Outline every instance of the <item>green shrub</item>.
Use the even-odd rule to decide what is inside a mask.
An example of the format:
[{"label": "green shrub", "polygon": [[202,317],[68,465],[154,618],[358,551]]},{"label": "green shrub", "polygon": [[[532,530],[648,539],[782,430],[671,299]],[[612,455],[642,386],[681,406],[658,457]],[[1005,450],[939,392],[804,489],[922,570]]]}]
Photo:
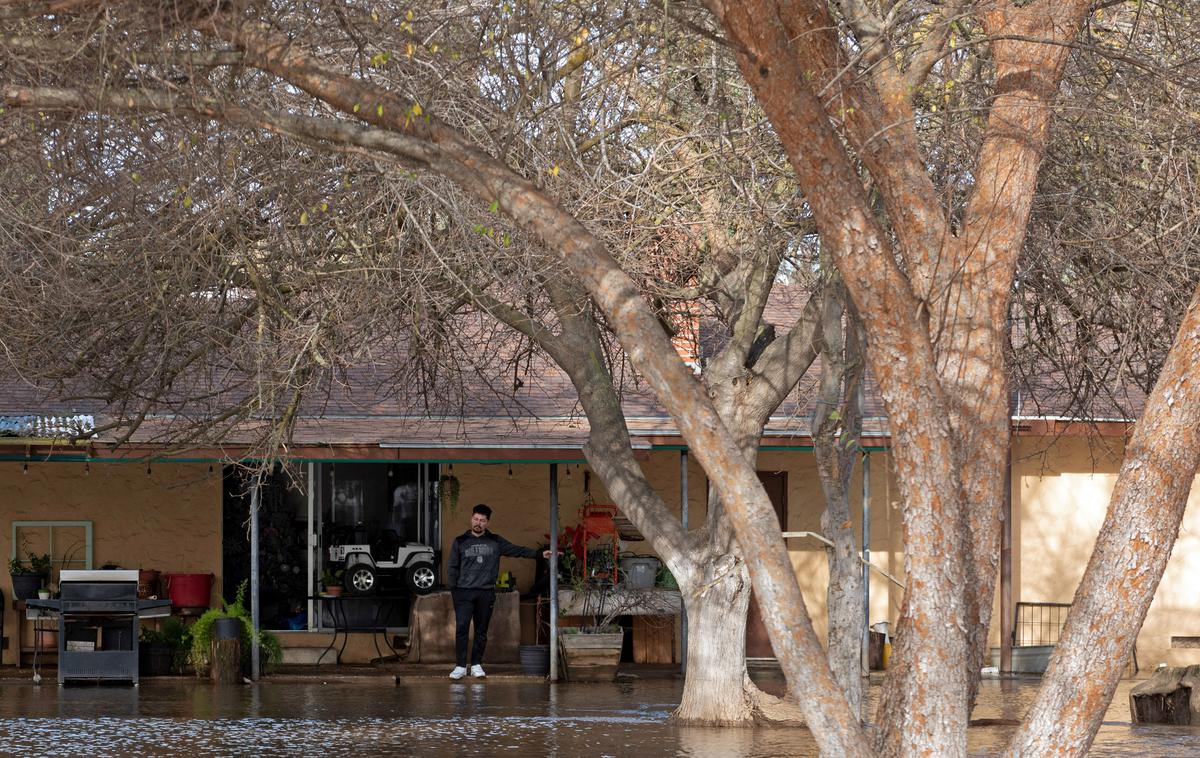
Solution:
[{"label": "green shrub", "polygon": [[[245,598],[248,588],[249,580],[243,580],[239,586],[233,603],[222,600],[223,609],[208,609],[191,627],[191,649],[190,660],[199,675],[207,671],[210,662],[214,623],[221,618],[236,618],[240,620],[242,629],[241,634],[243,665],[248,665],[250,660],[250,642],[254,633],[251,615],[245,604]],[[267,664],[278,664],[282,659],[282,651],[278,638],[268,631],[260,631],[258,637],[259,644]]]},{"label": "green shrub", "polygon": [[140,632],[140,645],[161,645],[170,647],[173,652],[172,667],[173,671],[182,672],[188,668],[190,654],[193,643],[192,631],[179,617],[171,616],[164,620],[160,629],[156,629],[149,627],[143,627]]}]

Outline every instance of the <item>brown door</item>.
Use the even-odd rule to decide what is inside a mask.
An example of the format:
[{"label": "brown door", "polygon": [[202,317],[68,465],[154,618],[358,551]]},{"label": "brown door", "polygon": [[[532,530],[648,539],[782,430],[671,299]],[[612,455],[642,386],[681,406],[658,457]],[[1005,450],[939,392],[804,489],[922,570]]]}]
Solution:
[{"label": "brown door", "polygon": [[[747,619],[746,640],[746,656],[750,658],[771,658],[775,657],[756,599],[752,591]],[[763,472],[759,471],[758,475],[774,507],[782,529],[786,530],[786,512],[787,472]]]}]

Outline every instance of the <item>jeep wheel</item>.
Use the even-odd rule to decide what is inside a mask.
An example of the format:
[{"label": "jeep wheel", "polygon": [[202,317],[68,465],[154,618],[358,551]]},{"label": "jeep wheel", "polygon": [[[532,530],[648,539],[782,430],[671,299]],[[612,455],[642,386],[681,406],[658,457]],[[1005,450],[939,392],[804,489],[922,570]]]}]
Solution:
[{"label": "jeep wheel", "polygon": [[368,564],[357,564],[345,571],[345,586],[348,592],[353,595],[368,595],[375,591],[377,584],[377,575],[374,569]]},{"label": "jeep wheel", "polygon": [[436,573],[432,564],[424,562],[411,565],[405,572],[405,578],[408,588],[417,595],[425,595],[432,591],[436,583]]}]

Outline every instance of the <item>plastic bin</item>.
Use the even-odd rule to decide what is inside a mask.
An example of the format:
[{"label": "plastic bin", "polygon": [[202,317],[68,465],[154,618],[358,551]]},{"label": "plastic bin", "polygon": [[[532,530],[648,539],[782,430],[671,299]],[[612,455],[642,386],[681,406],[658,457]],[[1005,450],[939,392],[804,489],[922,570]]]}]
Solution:
[{"label": "plastic bin", "polygon": [[620,559],[621,580],[624,584],[636,588],[651,588],[655,586],[656,579],[661,563],[659,559],[648,556],[631,556]]},{"label": "plastic bin", "polygon": [[214,575],[210,573],[195,573],[193,574],[166,574],[162,579],[166,593],[170,598],[174,607],[209,608],[211,591]]}]

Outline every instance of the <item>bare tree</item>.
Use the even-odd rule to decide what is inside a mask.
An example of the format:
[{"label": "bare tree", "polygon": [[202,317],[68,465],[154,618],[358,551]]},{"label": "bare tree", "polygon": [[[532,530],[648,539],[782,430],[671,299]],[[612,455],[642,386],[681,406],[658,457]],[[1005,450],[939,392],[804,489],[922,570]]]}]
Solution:
[{"label": "bare tree", "polygon": [[[1061,78],[1090,7],[1087,3],[904,4],[880,13],[867,4],[709,3],[724,35],[685,13],[684,21],[728,46],[780,140],[822,239],[864,324],[870,364],[892,421],[902,495],[908,581],[893,671],[884,692],[877,746],[883,754],[964,754],[967,718],[988,629],[998,547],[998,513],[1008,428],[1003,329]],[[744,448],[758,405],[738,403],[740,418],[724,413],[719,385],[705,390],[676,356],[658,318],[613,254],[614,245],[547,192],[545,172],[516,172],[530,139],[496,140],[488,95],[503,73],[441,78],[426,64],[430,80],[459,85],[438,90],[405,66],[375,78],[370,35],[354,40],[366,21],[256,8],[142,7],[80,1],[50,8],[13,2],[4,13],[37,18],[41,34],[93,37],[94,24],[122,19],[127,37],[166,54],[148,67],[127,47],[114,67],[107,58],[67,58],[3,86],[7,106],[27,113],[115,114],[128,118],[171,113],[322,145],[325,152],[401,162],[445,178],[484,207],[494,209],[564,262],[542,302],[559,320],[547,344],[572,349],[598,342],[572,293],[586,288],[638,374],[658,395],[709,475],[739,545],[759,596],[776,652],[817,742],[825,754],[866,755],[869,742],[813,634],[772,510]],[[1073,662],[1088,641],[1124,649],[1154,591],[1175,532],[1171,526],[1196,465],[1195,454],[1162,455],[1169,442],[1194,443],[1197,387],[1187,379],[1196,333],[1188,316],[1148,404],[1145,447],[1136,446],[1114,502],[1115,517],[1142,501],[1160,509],[1164,518],[1111,519],[1098,545],[1119,537],[1117,523],[1142,529],[1128,544],[1129,565],[1155,559],[1121,589],[1092,564],[1080,593],[1104,602],[1079,604],[1084,618],[1116,603],[1134,610],[1109,631],[1081,622],[1046,685],[1048,693],[1079,682]],[[658,505],[628,465],[620,419],[587,410],[595,428],[613,422],[588,447],[610,488],[638,524],[654,524]],[[972,151],[943,162],[927,127],[944,101],[932,83],[975,87],[982,115]],[[1055,749],[1076,754],[1087,747],[1121,664],[1117,655]],[[701,579],[673,558],[695,547],[676,530],[644,531],[685,582]],[[611,383],[582,370],[576,383],[582,404],[611,409]],[[515,55],[530,28],[505,36],[492,57]],[[1045,718],[1037,717],[1017,744],[1043,747]],[[371,21],[407,32],[414,22],[397,11]],[[221,64],[220,72],[196,77],[195,64]],[[1062,703],[1049,695],[1039,713],[1053,713]],[[277,80],[270,97],[244,97]],[[479,222],[494,242],[500,227]],[[881,202],[871,204],[864,176]],[[109,87],[115,69],[124,88]],[[1139,474],[1145,488],[1127,486]]]},{"label": "bare tree", "polygon": [[[525,217],[508,223],[498,198],[485,211],[443,180],[413,175],[393,163],[413,160],[383,129],[363,129],[310,112],[326,108],[241,51],[197,45],[188,28],[211,34],[215,44],[267,32],[236,18],[220,33],[205,16],[183,26],[130,6],[135,15],[115,21],[85,15],[45,30],[41,46],[7,38],[11,69],[31,79],[51,75],[69,88],[6,88],[15,175],[30,183],[79,186],[81,195],[6,210],[33,254],[6,272],[8,319],[18,336],[32,281],[55,279],[79,321],[96,318],[96,296],[130,303],[126,325],[147,335],[131,339],[98,325],[113,344],[76,344],[74,330],[21,355],[26,371],[58,376],[58,392],[101,392],[119,401],[117,423],[181,444],[221,436],[259,418],[267,451],[284,447],[305,399],[336,391],[346,371],[379,384],[417,387],[397,402],[423,402],[440,410],[470,402],[468,387],[445,386],[466,374],[487,381],[509,369],[515,384],[537,379],[530,363],[545,355],[569,375],[591,424],[587,456],[615,499],[640,527],[680,580],[694,631],[687,684],[677,718],[692,723],[748,724],[758,719],[797,718],[797,709],[759,691],[745,674],[744,641],[749,579],[717,486],[703,527],[686,534],[647,481],[632,452],[620,401],[622,359],[608,342],[609,323],[588,305],[586,293],[528,233],[540,231]],[[522,8],[489,20],[464,7],[418,19],[391,8],[390,21],[345,9],[329,28],[279,16],[307,45],[343,59],[321,70],[331,87],[352,83],[342,71],[365,70],[373,94],[342,92],[342,110],[412,129],[436,128],[427,113],[435,108],[471,137],[553,188],[556,198],[590,221],[657,304],[658,321],[672,324],[674,304],[705,300],[728,333],[703,376],[752,473],[763,426],[818,354],[821,299],[812,300],[801,321],[777,337],[762,316],[781,265],[801,270],[808,224],[792,218],[796,198],[780,156],[726,56],[696,41],[653,57],[621,31],[626,17],[572,19],[569,12]],[[444,30],[420,52],[435,57],[439,45],[466,50],[479,24],[492,55],[463,55],[435,86],[415,79],[411,68],[389,64],[423,28]],[[163,328],[156,314],[188,313],[196,324],[228,305],[240,320],[214,328],[225,341],[218,351],[182,325]],[[504,357],[480,315],[508,325],[527,341]],[[172,243],[153,265],[131,276],[121,261],[145,256],[146,237]],[[107,91],[88,78],[106,60],[124,89]],[[604,43],[617,54],[602,67],[585,67],[591,45]],[[857,654],[841,677],[858,712]],[[43,286],[36,312],[52,319],[59,293]],[[84,51],[73,68],[52,58],[68,44]],[[124,46],[101,41],[112,24],[131,30]],[[54,246],[37,239],[46,222],[66,231]],[[420,87],[422,104],[394,105],[396,95]],[[315,62],[299,45],[290,64],[314,71]],[[148,303],[138,295],[160,281],[168,296]],[[112,375],[80,375],[78,367],[112,363]],[[149,423],[164,407],[177,411],[168,429]],[[836,598],[853,612],[861,604],[852,586]],[[420,357],[393,370],[385,362],[396,353]],[[189,334],[185,360],[170,341],[173,334]],[[12,344],[33,344],[43,321]],[[459,186],[476,195],[491,191],[476,181]],[[520,176],[490,160],[507,183]],[[49,132],[38,127],[47,111],[55,114]],[[46,150],[60,151],[57,160],[41,166]]]}]

